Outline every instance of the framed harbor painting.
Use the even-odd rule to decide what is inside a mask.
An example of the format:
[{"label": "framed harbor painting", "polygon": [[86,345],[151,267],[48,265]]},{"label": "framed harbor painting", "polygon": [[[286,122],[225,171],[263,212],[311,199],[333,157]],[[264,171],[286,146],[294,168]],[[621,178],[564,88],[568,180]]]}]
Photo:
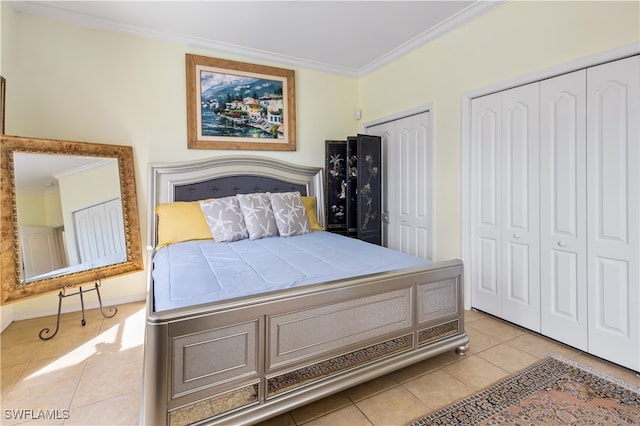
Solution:
[{"label": "framed harbor painting", "polygon": [[194,149],[274,150],[289,151],[296,151],[295,102],[295,74],[292,70],[187,54],[186,58],[188,147]]}]

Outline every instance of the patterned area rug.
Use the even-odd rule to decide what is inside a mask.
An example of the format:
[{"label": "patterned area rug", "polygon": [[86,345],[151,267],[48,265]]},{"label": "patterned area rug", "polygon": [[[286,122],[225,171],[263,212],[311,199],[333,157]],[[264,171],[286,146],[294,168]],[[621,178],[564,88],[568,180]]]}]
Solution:
[{"label": "patterned area rug", "polygon": [[507,378],[480,392],[412,422],[411,426],[436,425],[496,425],[500,424],[525,425],[640,425],[640,390],[615,379],[600,374],[594,370],[566,360],[555,358],[549,358]]}]

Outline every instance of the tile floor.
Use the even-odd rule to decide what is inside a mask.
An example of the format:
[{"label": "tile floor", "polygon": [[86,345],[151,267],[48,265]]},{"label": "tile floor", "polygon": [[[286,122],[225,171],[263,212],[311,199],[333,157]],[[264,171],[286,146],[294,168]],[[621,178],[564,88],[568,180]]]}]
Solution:
[{"label": "tile floor", "polygon": [[[118,314],[112,319],[103,318],[97,310],[88,311],[86,327],[80,325],[81,313],[64,314],[58,335],[48,341],[41,341],[37,334],[42,328],[55,326],[55,316],[14,322],[0,335],[1,381],[0,423],[4,425],[25,424],[93,425],[97,424],[120,425],[139,424],[145,315],[144,302],[120,305]],[[417,417],[471,394],[553,353],[587,364],[636,386],[640,386],[640,378],[633,372],[602,361],[479,312],[465,312],[466,330],[471,339],[471,348],[467,356],[460,357],[450,352],[392,373],[263,422],[261,426],[328,425],[402,425]],[[28,413],[31,409],[34,416],[43,409],[59,419],[37,420],[16,418],[18,413]]]}]

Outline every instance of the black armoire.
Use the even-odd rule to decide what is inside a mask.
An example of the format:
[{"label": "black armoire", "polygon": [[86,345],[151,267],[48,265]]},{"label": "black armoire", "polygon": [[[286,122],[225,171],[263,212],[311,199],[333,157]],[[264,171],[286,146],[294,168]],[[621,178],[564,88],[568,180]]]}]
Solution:
[{"label": "black armoire", "polygon": [[328,232],[333,232],[363,240],[380,246],[382,241],[381,222],[382,209],[381,190],[381,137],[360,134],[355,137],[348,137],[344,140],[327,140],[325,152],[326,208],[326,228]]}]

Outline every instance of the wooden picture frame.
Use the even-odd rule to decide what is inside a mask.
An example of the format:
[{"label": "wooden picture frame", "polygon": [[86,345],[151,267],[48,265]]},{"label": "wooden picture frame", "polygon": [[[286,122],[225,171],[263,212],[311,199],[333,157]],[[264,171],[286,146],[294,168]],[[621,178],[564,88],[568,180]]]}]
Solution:
[{"label": "wooden picture frame", "polygon": [[187,109],[188,149],[219,149],[296,151],[295,81],[295,72],[291,70],[208,57],[186,54]]}]

